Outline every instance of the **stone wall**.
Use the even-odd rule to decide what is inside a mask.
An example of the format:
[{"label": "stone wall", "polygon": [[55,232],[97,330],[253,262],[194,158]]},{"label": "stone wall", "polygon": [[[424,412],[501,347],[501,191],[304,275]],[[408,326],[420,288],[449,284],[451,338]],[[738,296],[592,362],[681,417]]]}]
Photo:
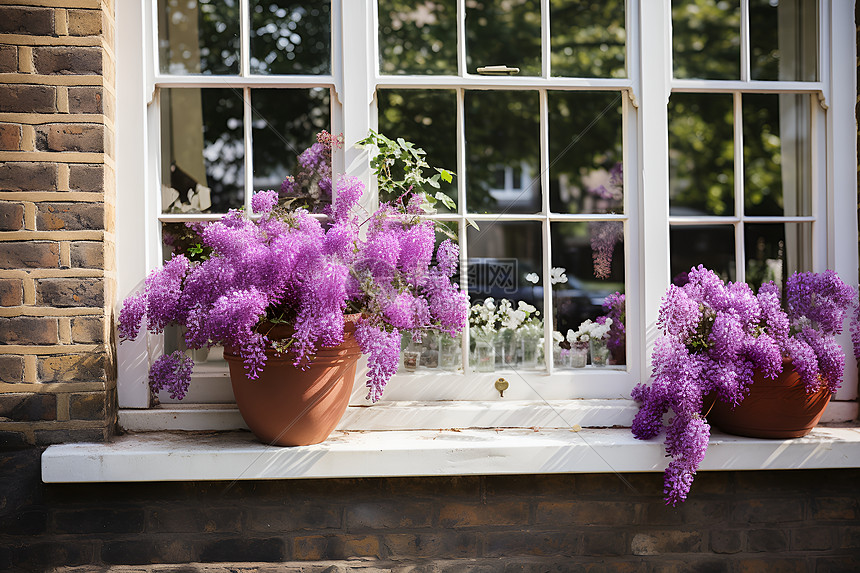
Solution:
[{"label": "stone wall", "polygon": [[106,439],[115,424],[116,399],[113,351],[109,341],[114,284],[114,203],[113,140],[114,103],[113,0],[22,0],[0,4],[0,444],[46,444],[65,441]]},{"label": "stone wall", "polygon": [[208,563],[220,566],[184,565],[181,571],[252,571],[262,563],[290,564],[288,571],[343,571],[353,569],[438,572],[471,570],[494,571],[779,571],[793,572],[860,571],[860,470],[825,470],[730,472],[702,472],[696,477],[689,501],[673,510],[662,503],[661,473],[399,478],[133,484],[50,485],[39,483],[38,453],[34,447],[0,455],[0,567],[42,572],[62,565],[74,570],[152,571],[151,564]]}]

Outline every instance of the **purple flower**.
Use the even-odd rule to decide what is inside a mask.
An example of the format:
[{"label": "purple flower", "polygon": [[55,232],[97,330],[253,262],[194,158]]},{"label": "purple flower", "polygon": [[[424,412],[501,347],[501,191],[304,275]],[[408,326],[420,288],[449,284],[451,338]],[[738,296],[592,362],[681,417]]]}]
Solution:
[{"label": "purple flower", "polygon": [[261,191],[254,194],[252,198],[252,212],[259,214],[266,214],[271,212],[278,202],[278,194],[274,191],[270,190],[268,191]]},{"label": "purple flower", "polygon": [[181,400],[185,396],[190,382],[193,360],[178,350],[170,354],[160,356],[150,367],[149,376],[150,387],[153,393],[163,390],[169,391],[171,399]]}]

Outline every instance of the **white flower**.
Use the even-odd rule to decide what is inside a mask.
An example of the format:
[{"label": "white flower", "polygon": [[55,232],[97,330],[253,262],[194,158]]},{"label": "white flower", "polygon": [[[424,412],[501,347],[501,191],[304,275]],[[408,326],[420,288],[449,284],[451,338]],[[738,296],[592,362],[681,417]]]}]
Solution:
[{"label": "white flower", "polygon": [[485,299],[484,304],[485,307],[490,310],[494,310],[496,307],[494,299],[491,297],[489,297]]},{"label": "white flower", "polygon": [[529,315],[536,312],[537,308],[523,301],[518,301],[518,310],[523,312]]},{"label": "white flower", "polygon": [[567,271],[563,268],[559,267],[551,267],[551,284],[566,283],[568,279],[565,273]]},{"label": "white flower", "polygon": [[[539,276],[535,273],[530,273],[525,276],[525,280],[533,284],[537,284],[539,280]],[[523,304],[521,300],[520,304]]]},{"label": "white flower", "polygon": [[552,337],[554,341],[559,343],[563,341],[564,337],[561,333],[557,331],[553,331],[552,333]]}]

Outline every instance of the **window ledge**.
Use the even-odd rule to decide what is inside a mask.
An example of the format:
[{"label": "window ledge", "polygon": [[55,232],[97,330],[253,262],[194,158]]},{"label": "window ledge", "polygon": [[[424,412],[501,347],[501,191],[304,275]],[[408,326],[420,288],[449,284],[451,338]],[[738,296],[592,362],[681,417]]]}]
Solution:
[{"label": "window ledge", "polygon": [[[556,473],[660,472],[668,463],[661,440],[635,441],[628,428],[571,430],[469,429],[464,430],[335,432],[324,444],[287,448],[263,445],[247,432],[154,432],[123,435],[108,444],[78,443],[49,446],[42,455],[42,478],[45,483],[284,479],[293,478],[329,478]],[[860,467],[860,426],[817,428],[805,438],[789,440],[750,439],[714,433],[700,470],[736,470],[841,468]]]}]

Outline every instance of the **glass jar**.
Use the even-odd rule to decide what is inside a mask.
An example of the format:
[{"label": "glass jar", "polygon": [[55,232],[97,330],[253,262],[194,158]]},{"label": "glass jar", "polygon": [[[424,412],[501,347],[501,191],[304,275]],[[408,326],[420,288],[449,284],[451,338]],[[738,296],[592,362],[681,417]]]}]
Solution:
[{"label": "glass jar", "polygon": [[584,342],[574,342],[570,350],[570,366],[574,368],[584,368],[587,364],[589,349],[589,344]]},{"label": "glass jar", "polygon": [[609,355],[609,351],[605,339],[592,338],[589,343],[590,347],[591,361],[592,366],[599,367],[607,366]]}]

